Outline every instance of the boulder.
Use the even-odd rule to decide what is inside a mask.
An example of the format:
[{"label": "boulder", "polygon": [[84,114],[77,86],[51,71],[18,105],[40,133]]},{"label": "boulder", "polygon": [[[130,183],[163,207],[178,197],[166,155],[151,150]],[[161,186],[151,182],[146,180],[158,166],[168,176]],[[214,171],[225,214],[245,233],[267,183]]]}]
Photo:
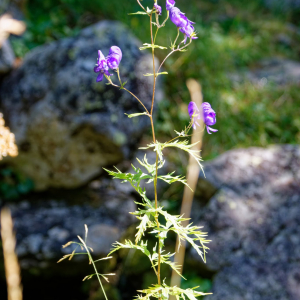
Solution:
[{"label": "boulder", "polygon": [[[63,249],[62,246],[69,241],[74,241],[79,242],[76,235],[80,235],[84,239],[84,223],[88,226],[88,233],[87,244],[93,248],[95,257],[100,256],[106,256],[109,252],[114,242],[119,240],[126,231],[129,226],[135,222],[136,218],[128,213],[136,210],[135,200],[130,193],[126,193],[118,188],[119,182],[104,179],[101,181],[94,181],[86,188],[60,195],[52,195],[36,194],[32,197],[17,203],[8,205],[12,213],[17,240],[17,245],[16,249],[22,269],[29,269],[33,267],[39,269],[49,265],[61,258],[65,254],[69,254],[73,250],[72,246]],[[70,198],[74,200],[70,205]]]},{"label": "boulder", "polygon": [[263,0],[264,4],[270,9],[276,10],[282,12],[290,12],[293,10],[298,9],[299,11],[300,7],[300,0],[287,0],[283,1],[279,0]]},{"label": "boulder", "polygon": [[[151,71],[152,65],[152,55],[139,51],[140,43],[121,22],[103,21],[81,31],[78,36],[64,39],[34,49],[26,56],[21,67],[11,73],[3,82],[0,88],[1,109],[11,130],[15,134],[20,156],[14,159],[4,161],[33,179],[37,190],[43,190],[50,187],[59,188],[77,188],[103,172],[102,167],[112,165],[130,157],[145,129],[149,128],[150,120],[146,116],[130,119],[124,114],[142,112],[143,108],[129,93],[107,85],[103,82],[97,83],[96,79],[97,75],[93,71],[96,61],[98,48],[107,56],[110,47],[115,44],[123,50],[123,58],[120,65],[121,78],[123,82],[127,81],[126,88],[138,96],[148,109],[151,105],[152,85],[153,78],[142,75]],[[157,100],[161,99],[162,93],[159,80],[156,95]],[[117,75],[112,76],[113,82],[118,83]]]},{"label": "boulder", "polygon": [[[212,161],[204,163],[204,168],[207,180],[218,189],[217,193],[212,197],[206,207],[197,210],[197,200],[195,204],[193,218],[198,220],[198,224],[204,225],[205,230],[212,241],[209,245],[210,249],[207,258],[206,268],[216,273],[213,279],[213,295],[205,297],[209,300],[267,300],[271,299],[282,300],[295,300],[300,298],[300,167],[300,146],[284,145],[265,148],[255,148],[232,150]],[[199,260],[197,254],[192,250],[193,257]]]},{"label": "boulder", "polygon": [[[264,59],[257,63],[257,66],[252,70],[247,70],[246,72],[242,72],[229,75],[231,79],[235,82],[240,83],[246,80],[248,80],[254,84],[258,87],[262,87],[269,83],[272,83],[277,85],[300,84],[300,62],[281,58],[274,57],[272,58]],[[278,36],[278,39],[285,39],[285,36]]]}]

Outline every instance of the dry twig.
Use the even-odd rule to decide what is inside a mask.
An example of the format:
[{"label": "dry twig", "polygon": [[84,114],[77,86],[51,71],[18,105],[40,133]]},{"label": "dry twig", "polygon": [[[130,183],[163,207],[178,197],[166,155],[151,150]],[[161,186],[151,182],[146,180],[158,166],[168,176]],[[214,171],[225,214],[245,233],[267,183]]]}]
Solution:
[{"label": "dry twig", "polygon": [[[193,157],[190,156],[187,171],[187,183],[190,188],[186,186],[184,187],[184,191],[180,215],[183,215],[184,218],[189,218],[190,216],[193,198],[196,187],[198,180],[200,168],[198,164]],[[202,97],[201,86],[196,80],[192,79],[187,79],[187,86],[189,90],[191,96],[191,100],[195,102],[199,108],[201,106],[203,98]],[[191,149],[195,150],[200,151],[202,145],[202,141],[204,129],[203,119],[199,120],[201,123],[196,130],[193,130],[192,139],[191,143],[198,143]],[[185,242],[182,242],[178,252],[176,252],[174,259],[175,264],[180,266],[179,271],[181,275],[183,267],[185,254]],[[176,286],[180,288],[181,278],[173,269],[171,281],[171,286]],[[182,226],[188,226],[188,221],[182,222]],[[178,249],[179,241],[177,237],[176,248],[174,249]]]},{"label": "dry twig", "polygon": [[11,215],[9,209],[4,208],[1,212],[1,220],[0,218],[1,225],[1,233],[2,243],[4,258],[5,271],[7,284],[7,288],[8,300],[22,300],[22,290],[20,272],[20,268],[17,257],[15,251],[16,240],[13,231],[13,223]]}]

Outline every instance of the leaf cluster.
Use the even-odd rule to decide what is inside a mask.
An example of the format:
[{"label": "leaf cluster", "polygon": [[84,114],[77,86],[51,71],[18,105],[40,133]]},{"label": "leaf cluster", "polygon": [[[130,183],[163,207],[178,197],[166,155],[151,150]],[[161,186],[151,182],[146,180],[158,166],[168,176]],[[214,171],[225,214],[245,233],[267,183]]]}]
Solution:
[{"label": "leaf cluster", "polygon": [[139,300],[150,300],[151,297],[160,299],[165,300],[169,299],[169,295],[171,295],[175,296],[176,300],[180,300],[181,299],[185,300],[187,299],[192,300],[196,300],[196,297],[200,296],[204,296],[212,293],[204,293],[194,290],[198,287],[196,287],[192,289],[182,289],[176,286],[172,287],[167,286],[164,282],[162,285],[155,285],[147,289],[141,290],[137,292],[140,292],[146,295],[138,295],[137,298]]}]

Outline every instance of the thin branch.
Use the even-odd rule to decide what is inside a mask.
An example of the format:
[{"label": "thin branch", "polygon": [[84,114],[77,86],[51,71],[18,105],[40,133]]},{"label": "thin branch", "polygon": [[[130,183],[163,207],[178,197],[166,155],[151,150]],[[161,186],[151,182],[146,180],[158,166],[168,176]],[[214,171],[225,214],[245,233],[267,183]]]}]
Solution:
[{"label": "thin branch", "polygon": [[130,91],[123,87],[117,85],[113,83],[109,77],[110,76],[106,76],[106,77],[110,83],[112,85],[116,87],[121,88],[128,92],[129,93],[135,98],[136,98],[143,107],[147,113],[150,118],[151,119],[149,111],[147,109],[140,99]]}]

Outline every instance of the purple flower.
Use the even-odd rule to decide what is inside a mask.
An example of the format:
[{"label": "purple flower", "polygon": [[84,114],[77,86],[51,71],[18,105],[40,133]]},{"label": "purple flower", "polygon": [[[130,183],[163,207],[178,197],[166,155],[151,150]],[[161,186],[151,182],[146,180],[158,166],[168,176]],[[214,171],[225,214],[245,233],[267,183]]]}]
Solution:
[{"label": "purple flower", "polygon": [[[181,27],[179,30],[185,35],[184,43],[186,43],[187,37],[191,37],[191,36],[194,32],[194,26],[191,24],[194,22],[189,21],[189,22],[185,27]],[[193,36],[192,35],[192,39],[196,39],[199,37]]]},{"label": "purple flower", "polygon": [[113,69],[117,69],[122,58],[122,52],[120,48],[116,46],[112,46],[110,49],[109,54],[106,59],[108,64],[109,68]]},{"label": "purple flower", "polygon": [[167,10],[171,10],[174,6],[175,4],[175,0],[166,0],[166,8]]},{"label": "purple flower", "polygon": [[104,74],[108,76],[109,76],[113,75],[108,72],[109,68],[106,60],[103,54],[99,49],[98,51],[98,57],[96,67],[94,68],[94,72],[99,74],[96,80],[98,82],[102,81],[104,76]]},{"label": "purple flower", "polygon": [[185,36],[184,43],[186,43],[187,37],[191,37],[192,36],[192,39],[197,39],[197,37],[193,36],[194,31],[194,27],[195,26],[191,25],[195,23],[191,21],[185,16],[185,14],[180,11],[177,7],[173,7],[170,12],[170,18],[171,20],[179,29]]},{"label": "purple flower", "polygon": [[208,102],[204,102],[203,104],[202,102],[202,108],[204,120],[205,126],[206,124],[207,131],[210,135],[211,134],[210,131],[215,132],[219,131],[210,127],[208,127],[216,124],[216,114],[214,110],[213,110],[211,106]]},{"label": "purple flower", "polygon": [[161,6],[159,6],[156,2],[154,5],[155,10],[156,8],[156,13],[159,15],[161,15],[162,10]]},{"label": "purple flower", "polygon": [[200,112],[195,102],[193,102],[193,101],[189,103],[188,108],[188,112],[191,119],[193,123],[193,125],[192,125],[194,129],[196,129],[196,125],[200,126],[197,122],[198,119],[201,119],[200,114]]},{"label": "purple flower", "polygon": [[206,126],[208,134],[212,133],[209,131],[216,132],[219,130],[208,127],[216,124],[216,115],[215,111],[211,108],[211,105],[207,102],[202,103],[201,107],[202,111],[202,114],[200,111],[197,106],[195,102],[190,102],[188,106],[188,112],[191,119],[193,123],[193,128],[196,129],[196,125],[198,125],[197,120],[201,119],[201,115],[203,118],[203,120]]},{"label": "purple flower", "polygon": [[189,21],[185,14],[180,11],[181,10],[176,7],[173,7],[170,12],[170,18],[173,23],[178,27],[183,27],[187,26]]}]

